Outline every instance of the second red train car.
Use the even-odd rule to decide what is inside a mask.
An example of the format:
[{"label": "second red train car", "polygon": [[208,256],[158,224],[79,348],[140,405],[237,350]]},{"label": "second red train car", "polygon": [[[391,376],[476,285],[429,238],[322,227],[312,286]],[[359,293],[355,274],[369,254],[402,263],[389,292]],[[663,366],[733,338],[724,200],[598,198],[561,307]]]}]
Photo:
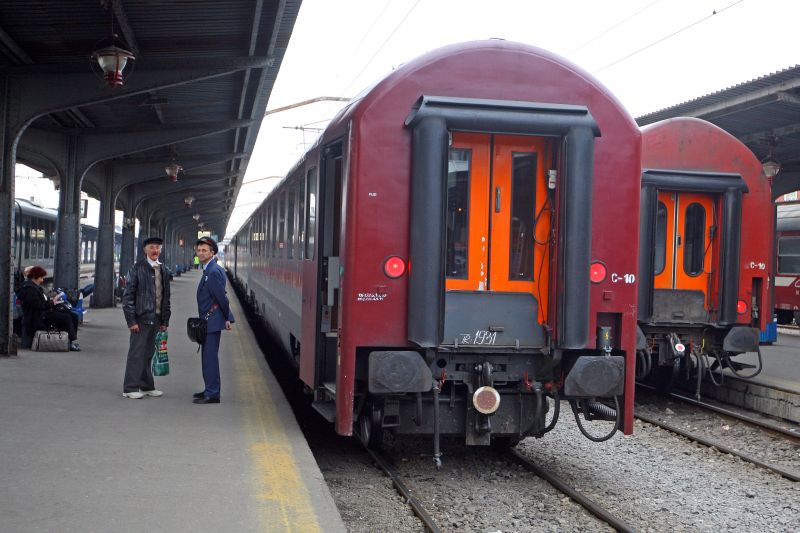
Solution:
[{"label": "second red train car", "polygon": [[642,178],[639,305],[640,336],[637,369],[639,377],[654,375],[662,387],[682,371],[685,377],[696,376],[698,384],[706,369],[729,367],[735,372],[744,367],[731,358],[739,353],[759,351],[759,333],[771,319],[770,286],[773,207],[769,185],[754,154],[736,138],[709,122],[692,118],[675,118],[644,127],[642,139]]}]

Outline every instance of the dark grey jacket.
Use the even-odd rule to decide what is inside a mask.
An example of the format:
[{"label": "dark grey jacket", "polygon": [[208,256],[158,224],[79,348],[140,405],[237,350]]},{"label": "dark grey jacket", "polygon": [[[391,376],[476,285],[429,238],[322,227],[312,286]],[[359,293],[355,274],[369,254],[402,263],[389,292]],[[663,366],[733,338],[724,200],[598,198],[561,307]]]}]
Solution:
[{"label": "dark grey jacket", "polygon": [[[135,263],[128,272],[126,285],[122,298],[122,304],[126,322],[129,327],[137,323],[150,324],[156,323],[157,316],[155,310],[155,275],[152,268],[145,257]],[[161,312],[158,325],[168,326],[171,313],[170,304],[169,271],[162,263],[161,267],[162,281],[162,291]]]}]

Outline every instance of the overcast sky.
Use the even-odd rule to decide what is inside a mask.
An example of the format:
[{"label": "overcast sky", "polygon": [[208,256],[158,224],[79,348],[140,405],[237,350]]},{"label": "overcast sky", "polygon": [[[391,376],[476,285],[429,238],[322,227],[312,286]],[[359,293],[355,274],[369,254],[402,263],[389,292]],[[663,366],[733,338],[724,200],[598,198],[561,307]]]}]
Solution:
[{"label": "overcast sky", "polygon": [[[563,0],[557,2],[536,0],[304,0],[268,108],[272,109],[321,96],[350,97],[402,64],[430,50],[462,41],[498,38],[535,45],[564,56],[596,76],[636,116],[676,104],[778,71],[798,64],[797,24],[800,19],[800,2],[793,0]],[[342,104],[320,103],[265,117],[227,233],[232,235],[278,180],[263,180],[270,176],[283,176],[320,133],[309,128],[321,128]]]}]

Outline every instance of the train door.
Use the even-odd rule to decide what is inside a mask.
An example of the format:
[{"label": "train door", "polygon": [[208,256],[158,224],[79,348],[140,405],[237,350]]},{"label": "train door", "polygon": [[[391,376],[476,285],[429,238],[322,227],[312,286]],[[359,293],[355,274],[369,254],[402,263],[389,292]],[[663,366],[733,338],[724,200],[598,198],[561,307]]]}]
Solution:
[{"label": "train door", "polygon": [[710,304],[709,276],[712,271],[713,240],[716,229],[716,199],[711,194],[659,191],[656,220],[656,232],[654,266],[655,274],[654,285],[655,289],[673,289],[691,291],[703,291],[706,310]]},{"label": "train door", "polygon": [[446,290],[453,291],[529,293],[538,302],[539,322],[544,322],[547,306],[549,271],[549,244],[551,225],[548,192],[545,178],[547,140],[543,137],[498,135],[466,133],[454,133],[448,162],[446,235],[447,241],[445,262],[446,274]]},{"label": "train door", "polygon": [[311,388],[323,383],[335,395],[336,363],[338,340],[338,318],[340,295],[340,243],[343,191],[343,142],[338,142],[323,148],[318,184],[312,171],[307,175],[306,222],[306,255],[303,268],[304,275],[302,305],[301,377]]}]

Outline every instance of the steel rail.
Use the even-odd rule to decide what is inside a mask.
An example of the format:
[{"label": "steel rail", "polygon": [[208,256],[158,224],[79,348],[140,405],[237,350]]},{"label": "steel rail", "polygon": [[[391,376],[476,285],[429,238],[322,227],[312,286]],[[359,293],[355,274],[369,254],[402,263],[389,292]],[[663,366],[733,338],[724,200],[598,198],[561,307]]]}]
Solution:
[{"label": "steel rail", "polygon": [[422,522],[426,530],[431,533],[442,533],[442,531],[433,519],[424,508],[421,503],[411,492],[403,482],[400,477],[383,457],[378,453],[371,449],[364,447],[372,458],[389,477],[393,483],[397,491],[401,494],[417,516]]},{"label": "steel rail", "polygon": [[738,457],[759,467],[764,468],[780,475],[783,477],[792,481],[800,481],[800,475],[787,471],[759,460],[745,453],[734,450],[726,446],[689,432],[676,427],[668,423],[659,421],[646,415],[634,414],[635,417],[643,421],[684,437],[691,440],[708,447],[714,448],[723,453],[729,454]]},{"label": "steel rail", "polygon": [[[733,411],[691,398],[671,391],[667,396],[674,399],[738,420],[745,422],[782,435],[794,440],[800,440],[800,433],[791,431],[771,422],[756,419],[747,415]],[[656,389],[648,385],[637,383],[638,386],[652,390]]]},{"label": "steel rail", "polygon": [[511,459],[539,477],[545,480],[558,490],[568,496],[579,504],[592,514],[618,531],[622,533],[634,533],[638,531],[623,520],[618,518],[570,485],[553,474],[543,469],[515,450],[511,449],[506,452]]}]

